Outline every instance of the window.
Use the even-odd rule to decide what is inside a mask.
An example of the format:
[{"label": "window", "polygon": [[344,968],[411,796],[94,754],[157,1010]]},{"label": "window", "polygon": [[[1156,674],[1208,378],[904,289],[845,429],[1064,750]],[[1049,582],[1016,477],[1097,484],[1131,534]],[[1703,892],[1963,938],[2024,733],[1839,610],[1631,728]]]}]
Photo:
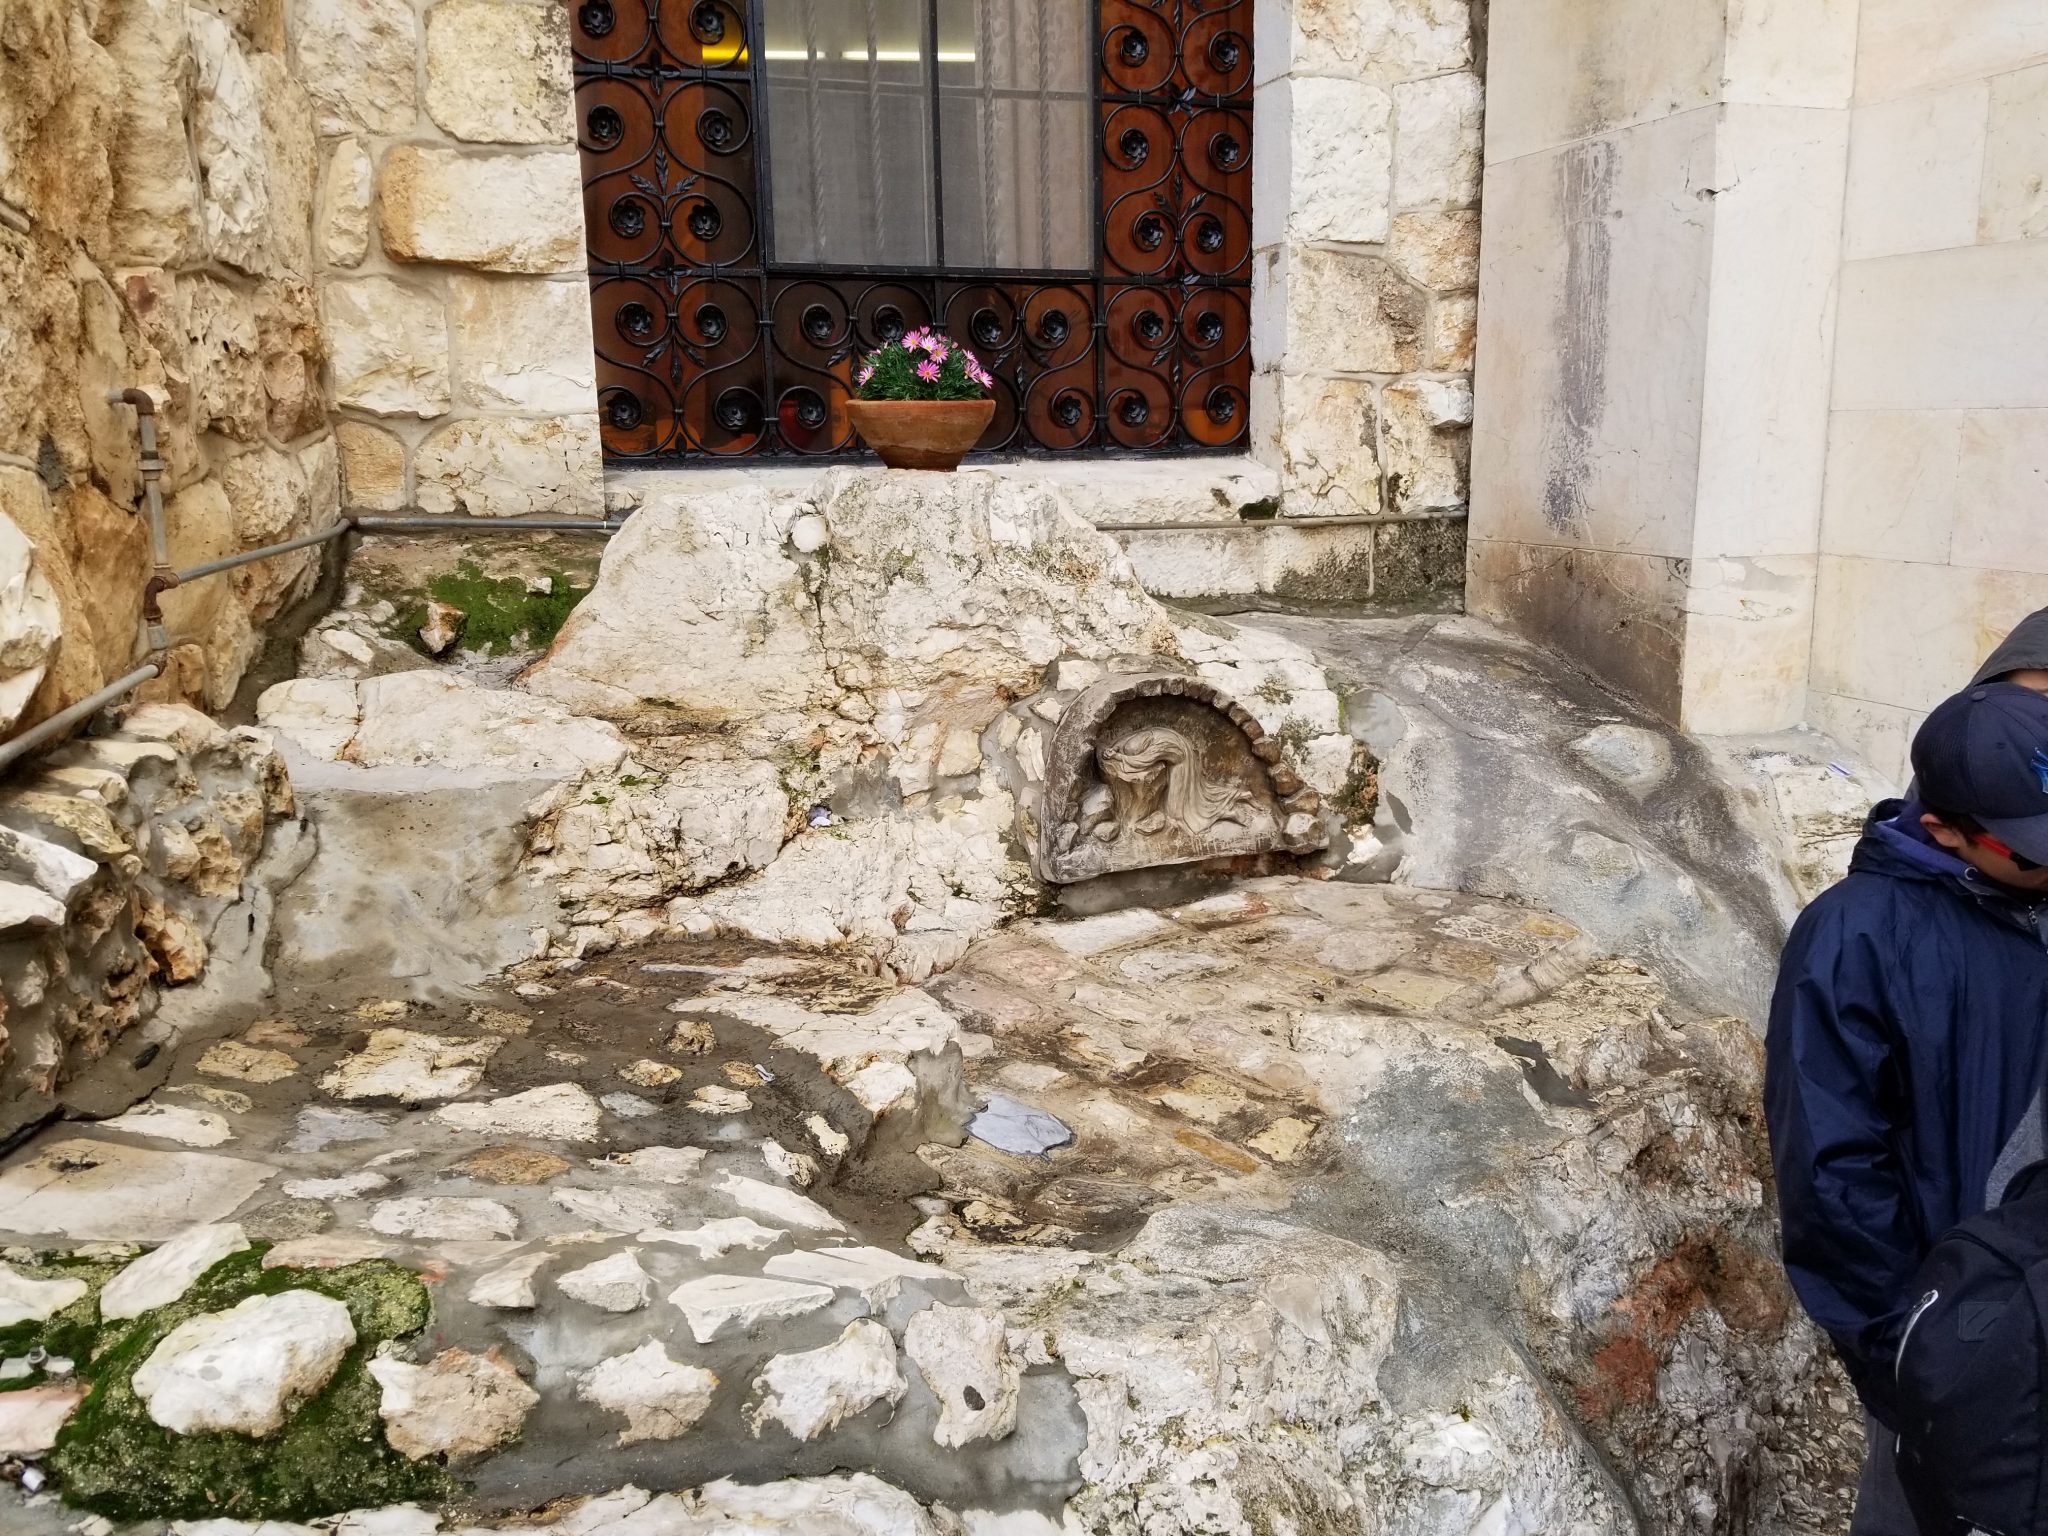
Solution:
[{"label": "window", "polygon": [[936,323],[975,349],[997,379],[997,414],[982,448],[998,452],[1194,451],[1243,446],[1249,378],[1251,0],[584,0],[573,16],[602,430],[614,459],[845,456],[858,448],[842,409],[852,367],[867,350],[906,329]]}]

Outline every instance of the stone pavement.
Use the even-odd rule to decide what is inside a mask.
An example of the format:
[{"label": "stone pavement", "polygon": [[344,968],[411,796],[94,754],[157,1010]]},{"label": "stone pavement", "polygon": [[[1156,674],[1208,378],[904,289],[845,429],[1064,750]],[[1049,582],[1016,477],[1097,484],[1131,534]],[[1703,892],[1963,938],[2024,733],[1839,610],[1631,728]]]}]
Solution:
[{"label": "stone pavement", "polygon": [[310,1004],[168,1054],[150,1097],[113,1119],[48,1125],[0,1168],[0,1449],[28,1497],[0,1488],[0,1529],[228,1536],[295,1536],[315,1518],[347,1536],[411,1536],[546,1516],[560,1536],[713,1532],[1448,1530],[1812,1529],[1837,1519],[1857,1444],[1846,1391],[1775,1276],[1755,1125],[1756,1042],[1738,1020],[1688,1017],[1640,966],[1605,959],[1559,918],[1468,895],[1276,877],[1180,908],[1012,925],[925,988],[897,988],[849,960],[725,941],[668,941],[584,960],[529,961],[472,1003]]}]

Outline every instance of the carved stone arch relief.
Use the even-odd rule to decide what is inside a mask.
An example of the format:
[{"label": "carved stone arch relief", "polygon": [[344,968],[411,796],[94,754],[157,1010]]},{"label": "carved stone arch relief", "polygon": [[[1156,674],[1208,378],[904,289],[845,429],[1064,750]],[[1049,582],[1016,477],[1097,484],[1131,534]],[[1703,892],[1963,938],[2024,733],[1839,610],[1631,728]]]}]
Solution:
[{"label": "carved stone arch relief", "polygon": [[1328,846],[1317,797],[1281,759],[1280,749],[1249,711],[1206,681],[1171,673],[1107,676],[1073,699],[1055,727],[1046,765],[1040,824],[1040,877],[1061,885],[1123,870],[1277,851],[1307,854]]}]

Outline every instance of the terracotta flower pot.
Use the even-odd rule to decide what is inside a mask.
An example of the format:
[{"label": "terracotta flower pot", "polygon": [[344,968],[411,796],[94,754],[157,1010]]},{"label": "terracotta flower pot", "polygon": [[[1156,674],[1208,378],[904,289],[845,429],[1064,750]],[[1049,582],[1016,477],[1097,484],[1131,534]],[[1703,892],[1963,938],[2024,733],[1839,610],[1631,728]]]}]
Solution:
[{"label": "terracotta flower pot", "polygon": [[961,401],[869,401],[854,399],[847,402],[848,417],[862,438],[890,468],[952,472],[983,434],[993,417],[995,404],[992,399]]}]

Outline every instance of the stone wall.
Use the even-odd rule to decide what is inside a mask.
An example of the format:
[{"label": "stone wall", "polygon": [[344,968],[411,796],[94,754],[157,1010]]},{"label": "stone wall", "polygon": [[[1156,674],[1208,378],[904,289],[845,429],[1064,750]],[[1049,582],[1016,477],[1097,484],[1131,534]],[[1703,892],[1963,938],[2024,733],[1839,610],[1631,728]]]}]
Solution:
[{"label": "stone wall", "polygon": [[[338,460],[321,389],[325,356],[311,283],[316,154],[314,103],[291,76],[275,11],[241,0],[201,8],[170,0],[13,0],[0,19],[0,681],[0,731],[45,717],[133,667],[142,653],[141,602],[149,560],[133,412],[105,403],[108,388],[140,383],[158,398],[171,559],[182,567],[315,528],[339,515]],[[174,649],[155,693],[224,706],[257,648],[260,629],[308,585],[318,558],[309,552],[216,577],[168,595],[163,605]]]},{"label": "stone wall", "polygon": [[[1281,473],[1279,517],[1350,516],[1391,520],[1462,518],[1466,506],[1478,281],[1482,90],[1475,16],[1465,0],[1294,0],[1260,7],[1255,44],[1253,398],[1254,453]],[[1440,524],[1382,538],[1382,552],[1397,562],[1403,545],[1444,540]]]},{"label": "stone wall", "polygon": [[566,8],[546,0],[294,0],[289,26],[294,64],[312,94],[322,167],[315,253],[322,312],[329,335],[347,504],[353,509],[489,515],[596,514],[602,507],[602,475]]},{"label": "stone wall", "polygon": [[2048,306],[2048,8],[2023,4],[1952,7],[1925,0],[1863,0],[1852,119],[1812,670],[1811,718],[1903,779],[1906,747],[1926,710],[1965,680],[2016,618],[2048,603],[2048,357],[2038,345]]}]

